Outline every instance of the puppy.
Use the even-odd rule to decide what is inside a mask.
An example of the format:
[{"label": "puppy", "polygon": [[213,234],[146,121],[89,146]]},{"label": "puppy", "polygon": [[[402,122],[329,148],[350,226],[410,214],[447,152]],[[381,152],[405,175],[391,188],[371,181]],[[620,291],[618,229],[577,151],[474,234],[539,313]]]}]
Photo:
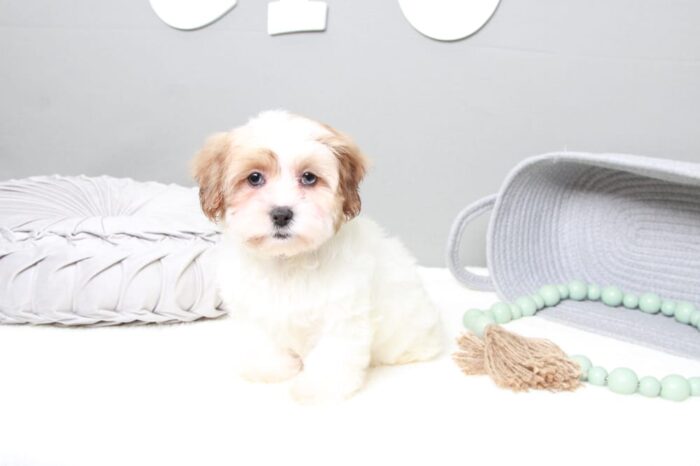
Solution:
[{"label": "puppy", "polygon": [[276,382],[292,379],[292,395],[301,402],[323,402],[344,399],[361,388],[370,365],[406,363],[430,359],[440,352],[442,345],[440,320],[425,291],[416,272],[413,258],[399,241],[388,237],[374,222],[357,216],[362,208],[358,188],[369,162],[350,138],[324,124],[282,111],[267,111],[232,131],[211,136],[193,161],[193,173],[200,186],[200,202],[205,215],[221,224],[224,237],[219,245],[217,282],[222,300],[234,321],[241,376],[253,381]]}]

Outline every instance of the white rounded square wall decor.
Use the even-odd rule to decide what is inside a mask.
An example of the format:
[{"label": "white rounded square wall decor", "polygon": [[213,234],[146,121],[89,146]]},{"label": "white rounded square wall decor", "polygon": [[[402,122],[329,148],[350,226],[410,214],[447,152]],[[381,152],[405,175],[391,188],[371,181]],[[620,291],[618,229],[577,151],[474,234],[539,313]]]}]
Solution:
[{"label": "white rounded square wall decor", "polygon": [[184,30],[192,30],[204,27],[216,21],[222,17],[232,9],[237,4],[237,0],[149,0],[152,8],[161,20],[173,28]]},{"label": "white rounded square wall decor", "polygon": [[326,30],[327,4],[322,1],[300,0],[278,0],[268,3],[268,34],[272,35],[299,32],[322,31]]},{"label": "white rounded square wall decor", "polygon": [[475,33],[491,18],[501,0],[399,0],[399,4],[403,14],[407,20],[414,28],[427,37],[442,41],[453,41],[465,38]]}]

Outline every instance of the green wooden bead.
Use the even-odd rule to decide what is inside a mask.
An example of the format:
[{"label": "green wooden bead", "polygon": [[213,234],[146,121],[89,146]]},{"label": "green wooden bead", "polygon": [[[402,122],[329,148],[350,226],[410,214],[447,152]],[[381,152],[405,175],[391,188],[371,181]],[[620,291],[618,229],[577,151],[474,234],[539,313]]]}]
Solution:
[{"label": "green wooden bead", "polygon": [[589,284],[588,286],[587,295],[587,299],[590,300],[599,300],[601,297],[601,290],[600,286],[593,284]]},{"label": "green wooden bead", "polygon": [[542,298],[546,306],[554,306],[560,302],[561,298],[559,291],[556,285],[545,285],[537,292]]},{"label": "green wooden bead", "polygon": [[606,384],[607,372],[603,367],[598,366],[594,366],[589,369],[588,374],[588,382],[592,384],[592,385],[603,386]]},{"label": "green wooden bead", "polygon": [[601,293],[601,299],[603,303],[609,306],[614,307],[618,306],[622,304],[623,298],[623,292],[619,288],[612,286],[608,286],[603,289]]},{"label": "green wooden bead", "polygon": [[496,303],[490,308],[493,313],[496,323],[500,324],[504,324],[509,322],[513,319],[510,311],[510,307],[508,304],[501,302]]},{"label": "green wooden bead", "polygon": [[691,395],[694,396],[700,396],[700,377],[693,377],[688,379],[688,381],[690,385]]},{"label": "green wooden bead", "polygon": [[583,355],[574,355],[569,357],[580,366],[581,371],[580,380],[587,380],[588,372],[592,366],[590,359]]},{"label": "green wooden bead", "polygon": [[588,287],[587,287],[586,283],[580,280],[574,280],[568,284],[569,292],[569,298],[573,300],[580,301],[586,299],[588,291]]},{"label": "green wooden bead", "polygon": [[537,309],[537,305],[531,297],[527,296],[519,297],[515,302],[520,307],[523,316],[532,316],[536,313]]},{"label": "green wooden bead", "polygon": [[700,310],[696,309],[691,313],[690,320],[690,324],[697,327],[700,322]]},{"label": "green wooden bead", "polygon": [[639,380],[635,372],[627,368],[616,368],[610,372],[607,378],[607,384],[610,390],[619,394],[632,394],[637,392]]},{"label": "green wooden bead", "polygon": [[512,317],[513,320],[520,319],[523,315],[521,308],[516,304],[510,304],[510,310]]},{"label": "green wooden bead", "polygon": [[681,323],[688,324],[690,321],[691,315],[695,309],[695,307],[693,304],[686,302],[678,302],[675,311],[674,315],[676,320]]},{"label": "green wooden bead", "polygon": [[648,397],[656,397],[660,395],[661,389],[661,384],[657,378],[649,376],[641,378],[639,382],[639,386],[638,390],[641,395]]},{"label": "green wooden bead", "polygon": [[662,302],[661,311],[664,315],[669,316],[673,316],[675,312],[676,307],[676,303],[675,301],[667,300],[663,300]]},{"label": "green wooden bead", "polygon": [[468,309],[463,315],[463,319],[462,319],[464,327],[466,328],[470,328],[471,327],[471,323],[475,318],[480,316],[483,315],[483,311],[478,309]]},{"label": "green wooden bead", "polygon": [[532,298],[536,304],[538,309],[539,310],[545,307],[545,303],[542,297],[538,294],[534,294],[533,296],[532,294]]},{"label": "green wooden bead", "polygon": [[682,401],[686,399],[690,396],[691,390],[690,383],[682,376],[673,374],[665,377],[661,380],[661,396],[662,398],[674,401]]},{"label": "green wooden bead", "polygon": [[661,298],[657,295],[653,293],[645,293],[640,296],[639,301],[639,309],[644,312],[652,314],[657,313],[660,311],[662,303]]},{"label": "green wooden bead", "polygon": [[483,314],[495,322],[495,317],[493,311],[490,309],[488,309],[483,311]]},{"label": "green wooden bead", "polygon": [[470,328],[469,329],[475,334],[480,337],[483,336],[485,330],[487,326],[495,324],[495,320],[489,316],[484,313],[483,315],[478,317],[474,319]]},{"label": "green wooden bead", "polygon": [[638,307],[639,303],[639,299],[636,295],[630,294],[624,294],[623,301],[623,306],[626,308],[631,309],[635,309]]},{"label": "green wooden bead", "polygon": [[567,285],[563,284],[558,284],[557,287],[560,297],[561,300],[566,299],[569,297],[569,293],[570,293],[568,288]]}]

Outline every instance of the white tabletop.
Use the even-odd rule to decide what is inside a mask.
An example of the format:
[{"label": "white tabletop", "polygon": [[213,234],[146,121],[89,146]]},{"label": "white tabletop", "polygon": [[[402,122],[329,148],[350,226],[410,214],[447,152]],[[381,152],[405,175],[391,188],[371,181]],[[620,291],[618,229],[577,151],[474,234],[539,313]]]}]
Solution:
[{"label": "white tabletop", "polygon": [[[459,286],[444,269],[420,269],[428,289],[443,312],[450,345],[441,358],[427,363],[373,369],[365,389],[353,398],[339,405],[316,407],[298,406],[288,395],[286,385],[254,385],[237,379],[230,366],[229,318],[178,325],[106,328],[0,327],[0,400],[0,465],[55,465],[76,466],[316,464],[419,464],[423,465],[506,464],[694,464],[700,462],[697,440],[700,417],[700,397],[678,403],[632,395],[616,395],[604,388],[588,386],[573,393],[530,392],[517,394],[497,388],[486,376],[465,377],[449,359],[465,308],[491,305],[495,295],[470,291]],[[550,338],[569,353],[583,353],[603,367],[629,366],[642,375],[700,375],[700,363],[564,326],[536,317],[510,323],[508,328],[523,334]]]}]

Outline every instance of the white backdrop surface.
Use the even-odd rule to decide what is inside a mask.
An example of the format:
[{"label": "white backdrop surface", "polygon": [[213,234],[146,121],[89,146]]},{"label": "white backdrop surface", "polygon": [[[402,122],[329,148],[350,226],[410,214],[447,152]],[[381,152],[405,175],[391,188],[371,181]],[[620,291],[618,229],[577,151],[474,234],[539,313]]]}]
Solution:
[{"label": "white backdrop surface", "polygon": [[[700,397],[680,403],[613,394],[604,388],[588,386],[574,393],[533,392],[516,394],[496,388],[488,378],[463,376],[446,354],[433,362],[372,370],[366,388],[352,399],[338,405],[315,407],[299,406],[289,398],[286,385],[257,385],[237,380],[230,367],[229,318],[181,325],[84,329],[0,326],[2,365],[0,432],[0,466],[138,466],[145,465],[194,466],[296,464],[319,465],[397,464],[474,465],[489,464],[588,465],[592,464],[683,465],[697,464],[696,430],[700,412]],[[526,335],[551,338],[569,353],[584,353],[603,367],[628,366],[643,374],[663,375],[674,371],[688,376],[700,374],[700,363],[562,326],[536,317],[510,324],[508,328]],[[443,269],[421,269],[429,291],[443,312],[447,332],[453,337],[459,332],[462,311],[469,306],[488,306],[495,300],[494,295],[463,290]]]}]

